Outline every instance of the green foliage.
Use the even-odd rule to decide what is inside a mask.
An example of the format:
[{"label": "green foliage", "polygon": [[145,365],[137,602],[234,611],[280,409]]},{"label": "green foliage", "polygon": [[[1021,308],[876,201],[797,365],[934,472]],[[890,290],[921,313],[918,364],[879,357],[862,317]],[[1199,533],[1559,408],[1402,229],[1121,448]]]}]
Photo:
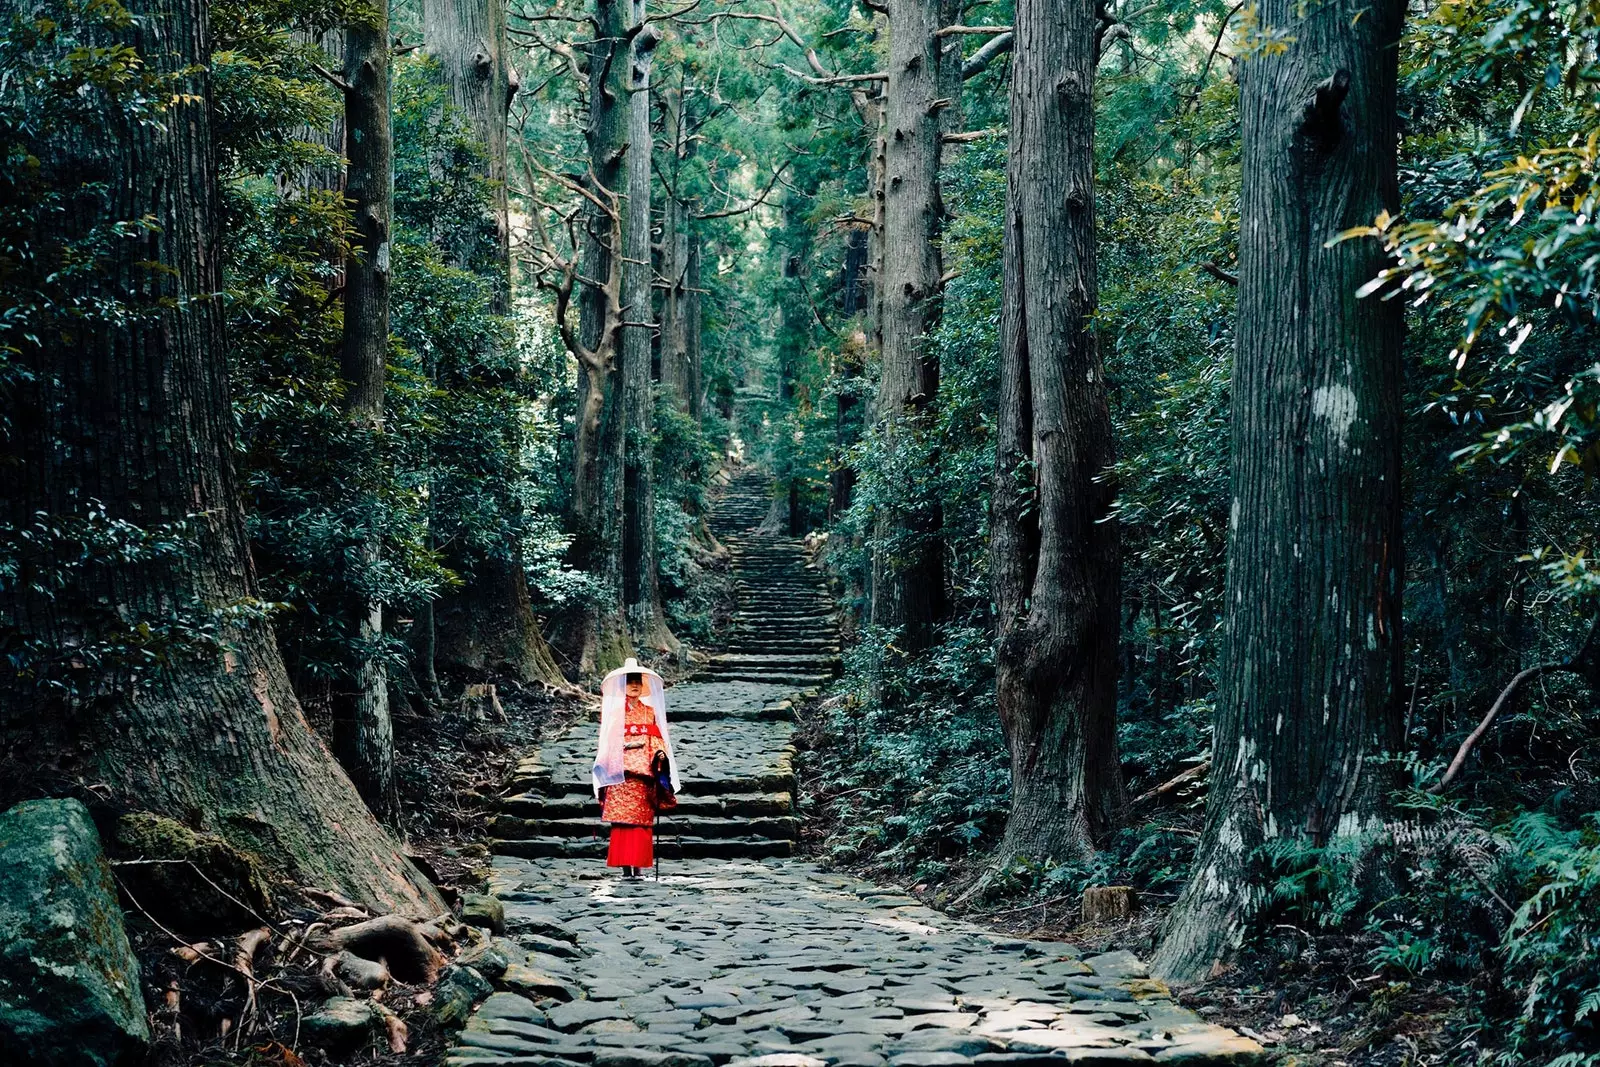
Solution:
[{"label": "green foliage", "polygon": [[1517,817],[1504,830],[1530,876],[1529,885],[1537,887],[1517,908],[1502,945],[1510,979],[1524,989],[1523,1002],[1499,1061],[1505,1064],[1544,1063],[1546,1067],[1587,1067],[1600,1062],[1600,812],[1586,816],[1576,828],[1565,829],[1546,814],[1531,812]]},{"label": "green foliage", "polygon": [[835,859],[920,878],[937,877],[951,865],[982,851],[1001,830],[1008,805],[1009,759],[987,696],[992,682],[992,656],[986,632],[974,627],[949,627],[930,654],[915,658],[889,673],[879,669],[890,655],[889,635],[869,627],[849,653],[848,687],[824,715],[829,745],[818,754],[819,802],[837,829],[829,840],[829,855]]},{"label": "green foliage", "polygon": [[721,458],[717,442],[724,437],[681,410],[671,400],[658,395],[654,418],[654,454],[656,485],[656,543],[663,599],[669,625],[677,636],[704,642],[712,638],[712,616],[720,586],[713,576],[711,551],[699,535],[709,509],[708,490]]},{"label": "green foliage", "polygon": [[194,598],[168,605],[159,613],[111,603],[106,597],[83,597],[83,590],[101,588],[116,575],[135,571],[176,570],[186,566],[200,550],[199,538],[210,519],[196,514],[178,522],[142,526],[109,516],[100,501],[89,500],[80,516],[52,516],[40,511],[31,523],[15,526],[0,522],[0,595],[29,597],[45,604],[68,599],[80,613],[83,638],[61,644],[53,634],[0,624],[0,653],[5,657],[7,685],[26,685],[72,699],[89,699],[109,686],[135,687],[169,664],[192,661],[223,652],[241,627],[270,618],[281,606],[252,596],[218,603]]}]

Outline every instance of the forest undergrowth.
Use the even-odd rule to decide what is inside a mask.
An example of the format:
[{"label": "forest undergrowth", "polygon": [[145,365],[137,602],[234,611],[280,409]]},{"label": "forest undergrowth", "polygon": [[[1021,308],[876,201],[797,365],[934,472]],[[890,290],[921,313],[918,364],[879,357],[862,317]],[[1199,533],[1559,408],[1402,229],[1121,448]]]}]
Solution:
[{"label": "forest undergrowth", "polygon": [[[414,943],[387,930],[390,943],[364,947],[365,956],[387,958],[382,1004],[386,1039],[360,1051],[323,1038],[313,1041],[302,1025],[305,1016],[329,997],[369,988],[366,967],[336,943],[339,931],[380,917],[316,888],[261,881],[259,894],[247,895],[224,878],[235,871],[227,854],[214,847],[194,855],[195,868],[142,886],[113,850],[112,864],[123,884],[129,934],[145,978],[156,1038],[147,1063],[164,1067],[309,1067],[354,1061],[379,1065],[438,1062],[478,991],[456,985],[444,957],[455,951],[455,963],[475,962],[483,953],[482,937],[448,915],[434,921],[437,958],[406,962]],[[396,757],[405,770],[401,778],[401,846],[460,913],[464,896],[484,893],[489,872],[488,819],[516,761],[541,740],[565,729],[585,708],[578,695],[525,685],[506,677],[468,683],[441,678],[447,698],[431,711],[396,714]],[[202,902],[230,889],[250,905],[249,915],[208,914]],[[249,953],[248,978],[240,971],[239,953],[253,933],[237,934],[241,924],[272,933]],[[108,840],[115,840],[119,813],[89,799]]]},{"label": "forest undergrowth", "polygon": [[[1600,817],[1600,782],[1582,771],[1599,738],[1582,717],[1529,712],[1509,716],[1477,755],[1489,768],[1456,797],[1438,797],[1417,786],[1395,789],[1391,821],[1360,838],[1323,849],[1281,846],[1270,858],[1277,876],[1251,925],[1256,934],[1209,980],[1181,991],[1181,1000],[1208,1018],[1258,1038],[1284,1063],[1383,1067],[1533,1061],[1531,1049],[1584,1048],[1600,975]],[[803,708],[801,773],[808,805],[803,839],[810,854],[829,865],[902,886],[929,904],[1016,935],[1064,941],[1086,953],[1126,948],[1147,959],[1189,873],[1204,821],[1205,777],[1191,774],[1205,757],[1205,710],[1183,709],[1162,722],[1124,722],[1122,755],[1132,803],[1127,824],[1088,865],[1019,862],[1001,873],[980,897],[967,894],[989,866],[1009,809],[1009,751],[980,697],[986,684],[982,643],[958,632],[904,670],[884,675],[861,645],[835,690]],[[1138,904],[1128,920],[1085,922],[1080,911],[1085,888],[1131,886]],[[1397,761],[1395,781],[1432,767]]]}]

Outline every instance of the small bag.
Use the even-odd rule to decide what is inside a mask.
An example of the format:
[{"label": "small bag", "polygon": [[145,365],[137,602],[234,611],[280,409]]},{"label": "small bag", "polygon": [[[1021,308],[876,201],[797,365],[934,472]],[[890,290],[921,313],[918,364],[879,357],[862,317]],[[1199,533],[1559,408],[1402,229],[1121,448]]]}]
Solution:
[{"label": "small bag", "polygon": [[677,808],[678,802],[672,789],[670,764],[664,752],[659,752],[653,758],[651,768],[655,797],[655,810],[659,813],[669,812]]}]

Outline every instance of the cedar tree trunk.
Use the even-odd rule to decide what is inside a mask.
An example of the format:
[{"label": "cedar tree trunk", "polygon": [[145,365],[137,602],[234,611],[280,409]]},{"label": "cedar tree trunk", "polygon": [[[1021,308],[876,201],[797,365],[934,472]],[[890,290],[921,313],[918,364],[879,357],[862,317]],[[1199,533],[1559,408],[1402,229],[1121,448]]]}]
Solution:
[{"label": "cedar tree trunk", "polygon": [[996,681],[998,709],[1011,753],[1012,808],[998,859],[1083,859],[1121,822],[1125,805],[1115,734],[1120,562],[1118,526],[1110,517],[1114,491],[1104,476],[1114,456],[1104,371],[1090,320],[1097,304],[1093,181],[1095,9],[1094,0],[1019,0],[1014,21],[1017,46],[1011,94],[997,451],[992,501],[992,572],[997,614]]},{"label": "cedar tree trunk", "polygon": [[655,494],[653,460],[652,298],[651,203],[653,140],[651,122],[650,68],[660,33],[647,21],[644,0],[632,0],[631,27],[638,27],[629,59],[627,121],[625,251],[623,267],[623,299],[629,324],[623,328],[621,383],[625,410],[623,553],[624,605],[633,641],[652,652],[677,654],[679,643],[666,626],[660,591],[655,533]]},{"label": "cedar tree trunk", "polygon": [[[485,174],[493,206],[474,247],[455,251],[457,265],[493,274],[493,314],[509,316],[511,309],[507,164],[507,115],[519,84],[507,42],[506,0],[426,0],[422,8],[428,53],[436,59],[451,101],[464,117],[484,151]],[[447,595],[433,611],[437,655],[449,664],[472,671],[507,670],[521,680],[563,685],[565,680],[538,628],[532,609],[520,546],[514,543],[487,557],[450,561],[467,576],[461,591]]]},{"label": "cedar tree trunk", "polygon": [[[579,297],[581,345],[599,357],[593,361],[579,360],[578,404],[574,433],[574,466],[569,528],[573,538],[568,554],[573,568],[589,572],[601,588],[596,601],[567,610],[559,621],[557,643],[571,671],[584,675],[618,666],[631,651],[623,607],[623,535],[625,427],[621,380],[615,356],[618,338],[605,335],[613,318],[607,305],[620,298],[620,268],[612,259],[623,251],[614,245],[619,228],[597,208],[593,210],[587,226],[580,274],[600,284],[584,284]],[[594,0],[595,34],[588,46],[589,120],[587,135],[593,192],[614,211],[626,177],[623,164],[628,150],[630,51],[627,36],[630,0]]]},{"label": "cedar tree trunk", "polygon": [[1267,840],[1290,836],[1314,845],[1370,827],[1384,788],[1373,759],[1397,744],[1400,694],[1400,355],[1403,325],[1401,303],[1355,295],[1384,266],[1380,247],[1370,240],[1331,243],[1341,231],[1398,209],[1396,88],[1398,44],[1405,10],[1400,0],[1336,4],[1307,19],[1289,0],[1267,0],[1259,10],[1262,27],[1294,29],[1285,52],[1255,55],[1240,64],[1243,153],[1237,357],[1233,368],[1233,452],[1226,624],[1207,822],[1191,880],[1169,918],[1154,962],[1162,973],[1182,982],[1202,977],[1237,944],[1271,883],[1258,849]]},{"label": "cedar tree trunk", "polygon": [[[123,43],[137,49],[149,73],[184,73],[161,87],[159,121],[137,121],[103,88],[90,89],[91,103],[33,151],[44,169],[41,184],[64,194],[64,213],[39,217],[32,235],[46,253],[111,226],[127,235],[102,243],[96,268],[56,278],[58,306],[78,306],[87,317],[42,322],[12,357],[25,374],[4,400],[5,461],[0,463],[0,524],[69,530],[92,510],[158,536],[137,559],[97,552],[85,563],[77,536],[36,540],[29,581],[0,588],[0,629],[14,653],[0,688],[0,729],[14,755],[128,806],[159,812],[222,836],[298,882],[336,890],[371,906],[431,916],[445,907],[437,892],[399,851],[301,713],[269,625],[247,608],[257,597],[236,478],[220,277],[222,222],[210,124],[209,41],[204,0],[132,0],[127,28],[88,30],[84,43],[101,48]],[[0,18],[22,14],[28,4],[6,0]]]},{"label": "cedar tree trunk", "polygon": [[[943,217],[938,178],[942,111],[950,105],[941,95],[940,63],[943,41],[935,36],[941,15],[939,0],[889,0],[890,39],[885,111],[881,301],[881,372],[876,414],[891,448],[908,446],[926,427],[928,413],[938,391],[938,359],[932,335],[938,319],[942,267],[939,246]],[[901,631],[899,646],[912,651],[931,644],[933,627],[943,615],[944,577],[937,504],[930,507],[888,508],[878,516],[873,559],[871,622]]]},{"label": "cedar tree trunk", "polygon": [[[393,141],[390,118],[391,63],[388,39],[388,10],[386,0],[364,13],[364,20],[347,26],[344,33],[344,89],[347,171],[344,192],[355,224],[351,252],[345,264],[343,339],[340,374],[346,386],[345,414],[358,431],[376,436],[383,431],[385,367],[389,340]],[[350,677],[333,687],[333,748],[374,814],[393,826],[400,814],[394,762],[394,734],[389,705],[387,673],[377,650],[383,638],[383,608],[376,600],[352,605],[360,662]],[[369,536],[360,547],[365,567],[376,568],[381,552],[381,535]]]}]

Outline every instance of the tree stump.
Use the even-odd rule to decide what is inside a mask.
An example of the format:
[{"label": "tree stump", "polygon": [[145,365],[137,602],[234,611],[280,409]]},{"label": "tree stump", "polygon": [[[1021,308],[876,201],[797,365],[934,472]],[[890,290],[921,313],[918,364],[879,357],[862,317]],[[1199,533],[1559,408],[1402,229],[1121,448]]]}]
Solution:
[{"label": "tree stump", "polygon": [[1082,918],[1085,923],[1123,921],[1130,919],[1137,909],[1137,894],[1132,886],[1093,886],[1085,889],[1082,901]]},{"label": "tree stump", "polygon": [[478,723],[487,722],[505,723],[507,720],[502,706],[498,698],[496,686],[491,684],[472,684],[465,687],[460,704],[462,714],[470,722]]}]

